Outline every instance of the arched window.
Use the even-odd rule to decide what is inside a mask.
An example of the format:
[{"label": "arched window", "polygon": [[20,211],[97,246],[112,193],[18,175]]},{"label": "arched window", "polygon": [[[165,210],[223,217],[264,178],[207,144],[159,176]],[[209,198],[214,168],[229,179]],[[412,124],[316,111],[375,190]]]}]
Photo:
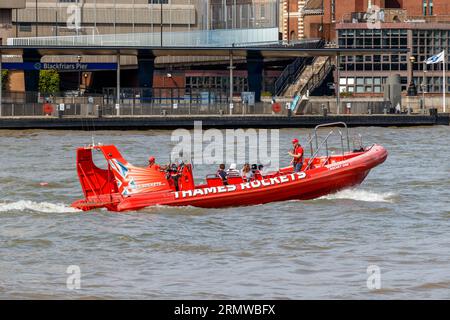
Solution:
[{"label": "arched window", "polygon": [[296,40],[296,35],[295,31],[291,31],[290,36],[290,40],[293,41],[291,40]]}]

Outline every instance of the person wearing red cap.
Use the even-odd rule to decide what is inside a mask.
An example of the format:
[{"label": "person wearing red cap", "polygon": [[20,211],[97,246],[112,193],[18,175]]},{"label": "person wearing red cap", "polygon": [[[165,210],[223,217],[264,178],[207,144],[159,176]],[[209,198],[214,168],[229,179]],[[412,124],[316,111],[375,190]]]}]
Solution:
[{"label": "person wearing red cap", "polygon": [[303,157],[304,151],[300,144],[299,145],[299,140],[295,138],[292,141],[293,146],[293,150],[292,150],[287,153],[293,158],[291,162],[293,166],[294,170],[294,172],[300,172],[302,168],[303,164]]},{"label": "person wearing red cap", "polygon": [[162,171],[163,171],[167,170],[168,166],[166,165],[159,165],[155,163],[156,160],[154,156],[150,156],[148,160],[148,168],[151,169]]},{"label": "person wearing red cap", "polygon": [[148,168],[151,169],[157,170],[161,170],[161,167],[159,165],[155,164],[155,157],[151,156],[150,156],[148,160]]}]

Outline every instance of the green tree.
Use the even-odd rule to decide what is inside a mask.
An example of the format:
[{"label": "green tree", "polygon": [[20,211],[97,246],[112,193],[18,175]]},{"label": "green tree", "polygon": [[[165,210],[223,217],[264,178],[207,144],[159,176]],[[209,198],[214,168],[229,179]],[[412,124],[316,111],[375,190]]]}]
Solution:
[{"label": "green tree", "polygon": [[6,89],[7,83],[9,79],[9,71],[7,70],[2,70],[1,76],[2,78],[2,89],[4,90]]},{"label": "green tree", "polygon": [[55,70],[42,70],[40,71],[39,82],[39,91],[43,94],[54,94],[59,92],[60,88],[60,78],[59,73]]}]

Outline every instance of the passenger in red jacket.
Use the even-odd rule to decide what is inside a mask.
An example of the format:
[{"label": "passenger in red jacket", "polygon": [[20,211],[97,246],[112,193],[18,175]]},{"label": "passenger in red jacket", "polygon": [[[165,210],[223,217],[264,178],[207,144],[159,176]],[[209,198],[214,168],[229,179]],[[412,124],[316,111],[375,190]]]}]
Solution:
[{"label": "passenger in red jacket", "polygon": [[304,151],[300,144],[298,139],[292,139],[293,149],[287,153],[292,157],[291,165],[292,163],[294,170],[294,172],[300,172],[302,168],[303,164],[303,157]]}]

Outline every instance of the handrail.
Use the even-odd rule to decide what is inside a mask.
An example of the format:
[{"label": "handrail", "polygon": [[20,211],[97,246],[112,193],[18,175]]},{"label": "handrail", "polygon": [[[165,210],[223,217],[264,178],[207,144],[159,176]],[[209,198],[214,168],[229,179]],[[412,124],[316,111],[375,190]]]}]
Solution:
[{"label": "handrail", "polygon": [[344,150],[344,144],[343,135],[341,130],[338,130],[339,134],[340,134],[341,142],[342,155],[343,157],[345,153]]},{"label": "handrail", "polygon": [[[266,44],[272,39],[275,44],[278,40],[278,27],[273,28],[258,28],[236,29],[194,30],[187,32],[176,31],[167,33],[164,37],[163,47],[180,47],[213,46],[238,46],[242,43],[247,44],[251,43],[256,44],[260,40]],[[69,45],[74,46],[109,46],[112,44],[119,46],[123,43],[129,46],[155,46],[160,47],[160,42],[161,38],[159,32],[154,32],[148,33],[142,32],[133,34],[127,33],[84,35],[72,35],[56,36],[36,37],[8,38],[8,45],[29,46],[65,46]]]},{"label": "handrail", "polygon": [[[334,132],[333,129],[321,143],[319,147],[318,145],[314,154],[310,159],[306,168],[305,169],[306,172],[310,167],[312,163],[317,157],[318,154],[324,143],[326,143],[328,139]],[[317,140],[316,141],[317,143]]]},{"label": "handrail", "polygon": [[302,58],[304,57],[299,57],[286,67],[275,82],[275,95],[277,96],[281,94],[290,82],[292,82],[294,75],[299,74],[300,74],[305,67],[306,61],[308,59]]},{"label": "handrail", "polygon": [[[332,58],[328,57],[324,64],[321,67],[318,72],[313,73],[311,77],[299,91],[301,95],[303,95],[308,91],[312,92],[311,91],[319,85],[324,79],[332,67],[331,59]],[[316,60],[317,62],[317,56],[314,60],[313,65]]]},{"label": "handrail", "polygon": [[[299,57],[285,68],[275,83],[275,95],[277,96],[281,95],[288,85],[298,79],[303,73],[311,59],[303,57]],[[325,45],[325,41],[322,39],[315,44],[314,48],[323,48]],[[313,64],[315,60],[313,58],[312,62]]]},{"label": "handrail", "polygon": [[[319,152],[323,149],[324,145],[326,149],[326,161],[321,165],[326,165],[329,161],[331,156],[329,154],[328,143],[329,137],[337,132],[333,128],[319,144],[318,134],[318,130],[322,128],[329,127],[341,127],[345,128],[345,131],[347,143],[347,151],[350,152],[349,128],[345,122],[334,122],[332,123],[326,123],[318,125],[314,128],[314,135],[309,134],[309,138],[307,144],[310,144],[311,156],[305,169],[305,171],[310,169],[311,165],[318,156]],[[342,159],[343,160],[345,155],[344,136],[342,129],[338,129],[338,133],[341,139]],[[315,140],[315,151],[313,145],[312,140]],[[362,140],[361,142],[361,148],[362,146]]]},{"label": "handrail", "polygon": [[350,152],[350,151],[349,132],[347,124],[343,122],[332,122],[334,123],[321,124],[316,126],[314,130],[315,137],[316,141],[316,149],[318,146],[318,139],[317,130],[320,128],[326,127],[330,127],[334,126],[334,127],[342,125],[345,128],[346,132],[347,144],[348,152]]},{"label": "handrail", "polygon": [[312,137],[310,133],[309,136],[308,134],[309,138],[307,142],[308,145],[309,143],[310,149],[310,156],[314,155],[313,154],[313,145],[312,147],[313,135]]},{"label": "handrail", "polygon": [[[390,20],[387,21],[386,17],[396,15],[401,18],[401,22],[409,23],[413,23],[417,22],[422,23],[448,23],[450,20],[450,15],[447,14],[435,16],[421,16],[407,15],[407,10],[398,8],[392,8],[388,9],[384,8],[385,9],[380,9],[379,13],[384,12],[384,20],[382,14],[374,15],[378,20],[382,22],[389,22]],[[342,16],[338,23],[354,23],[356,19],[356,21],[360,23],[364,23],[368,21],[368,17],[373,18],[375,17],[369,12],[350,12],[342,15]],[[443,12],[448,12],[448,4],[447,7],[441,11]],[[405,15],[402,14],[405,13]]]}]

